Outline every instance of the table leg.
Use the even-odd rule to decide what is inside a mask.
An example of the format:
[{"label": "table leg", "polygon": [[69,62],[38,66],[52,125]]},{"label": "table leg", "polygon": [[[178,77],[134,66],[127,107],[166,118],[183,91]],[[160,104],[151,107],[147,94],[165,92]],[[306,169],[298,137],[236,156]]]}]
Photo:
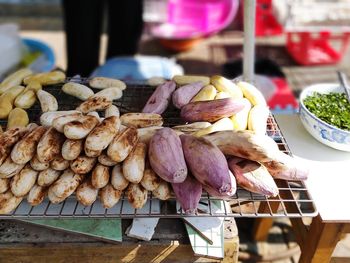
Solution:
[{"label": "table leg", "polygon": [[302,245],[301,251],[302,251],[299,263],[327,263],[330,261],[332,253],[344,230],[344,224],[338,223],[323,223],[321,218],[322,217],[318,216],[313,219],[308,234],[305,241]]},{"label": "table leg", "polygon": [[[254,240],[259,241],[265,241],[267,238],[270,230],[273,224],[273,218],[259,218],[254,221],[253,232],[253,236]],[[268,213],[271,207],[271,209],[272,213],[277,211],[280,204],[279,202],[270,202],[270,208],[267,202],[262,202],[259,207],[259,213]]]}]

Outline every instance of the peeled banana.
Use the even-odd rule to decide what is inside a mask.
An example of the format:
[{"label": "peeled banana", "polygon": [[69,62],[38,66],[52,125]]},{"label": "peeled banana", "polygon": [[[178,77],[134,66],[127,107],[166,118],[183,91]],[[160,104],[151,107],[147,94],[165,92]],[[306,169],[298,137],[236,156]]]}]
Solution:
[{"label": "peeled banana", "polygon": [[209,77],[204,76],[188,75],[175,75],[172,80],[176,82],[176,84],[180,86],[196,82],[200,82],[199,81],[203,83],[203,85],[207,85],[211,82],[210,81]]},{"label": "peeled banana", "polygon": [[208,122],[193,122],[193,123],[182,125],[180,125],[172,127],[174,130],[177,130],[185,133],[194,132],[207,128],[212,125]]},{"label": "peeled banana", "polygon": [[6,91],[14,86],[19,85],[21,84],[24,78],[32,74],[32,72],[30,69],[24,68],[15,72],[4,79],[0,85],[0,95],[4,93]]},{"label": "peeled banana", "polygon": [[229,94],[231,98],[238,99],[243,98],[243,94],[240,88],[230,80],[223,77],[221,76],[215,75],[213,76],[212,76],[210,80],[212,85],[214,85],[217,90],[221,92],[225,92]]},{"label": "peeled banana", "polygon": [[27,90],[27,91],[22,92],[16,99],[14,103],[15,106],[23,109],[27,109],[34,105],[34,104],[36,101],[36,95],[35,91],[31,90]]},{"label": "peeled banana", "polygon": [[191,102],[203,101],[207,101],[215,99],[215,97],[217,93],[217,91],[213,85],[208,85],[204,87],[197,93],[197,95],[192,98]]},{"label": "peeled banana", "polygon": [[202,129],[192,134],[195,135],[193,136],[199,137],[212,133],[219,131],[232,130],[233,130],[233,125],[231,120],[229,119],[231,118],[225,117],[227,118],[223,118],[217,121],[210,126],[204,129]]},{"label": "peeled banana", "polygon": [[9,89],[0,96],[0,119],[2,119],[7,118],[7,117],[12,109],[13,109],[13,103],[15,99],[24,89],[24,87],[22,86],[14,86]]},{"label": "peeled banana", "polygon": [[215,97],[215,99],[219,99],[230,98],[231,97],[230,94],[229,94],[225,92],[221,91],[222,92],[218,92]]},{"label": "peeled banana", "polygon": [[238,130],[236,131],[242,130],[246,130],[248,126],[248,117],[252,106],[248,99],[244,98],[243,97],[244,108],[239,112],[234,115],[230,118],[233,124],[234,130]]},{"label": "peeled banana", "polygon": [[88,87],[82,84],[71,82],[67,83],[62,86],[62,91],[79,99],[84,101],[88,99],[90,97],[94,95],[94,92]]},{"label": "peeled banana", "polygon": [[29,119],[28,115],[26,111],[20,108],[14,108],[9,114],[8,118],[7,129],[9,129],[15,127],[24,127],[29,123]]},{"label": "peeled banana", "polygon": [[43,90],[39,90],[37,93],[37,96],[40,102],[42,112],[57,111],[58,107],[58,103],[55,97],[49,93]]},{"label": "peeled banana", "polygon": [[257,105],[256,105],[250,110],[248,120],[248,129],[258,134],[264,134],[266,133],[267,121],[269,114],[269,109],[268,107],[264,105],[259,104]]},{"label": "peeled banana", "polygon": [[64,82],[64,81],[66,77],[64,73],[60,71],[52,71],[50,72],[34,74],[24,78],[23,82],[27,85],[28,84],[33,81],[38,82],[42,85],[51,85],[60,83]]},{"label": "peeled banana", "polygon": [[262,93],[254,86],[249,83],[241,81],[237,83],[237,86],[242,90],[244,97],[246,97],[250,102],[253,106],[258,105],[263,105],[267,106],[266,101]]}]

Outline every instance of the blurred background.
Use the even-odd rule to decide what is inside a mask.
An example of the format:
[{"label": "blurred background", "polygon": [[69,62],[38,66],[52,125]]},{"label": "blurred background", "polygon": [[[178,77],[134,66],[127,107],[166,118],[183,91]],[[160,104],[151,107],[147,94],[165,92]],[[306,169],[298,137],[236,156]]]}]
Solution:
[{"label": "blurred background", "polygon": [[[111,18],[114,12],[117,18],[122,10],[126,13],[132,8],[121,4],[114,6],[107,1],[102,1],[98,10],[89,11],[89,6],[93,7],[92,1],[69,1],[76,2],[75,6],[68,6],[64,9],[60,0],[0,0],[0,78],[21,66],[29,66],[36,71],[49,71],[56,67],[66,71],[68,62],[78,64],[75,69],[68,69],[68,75],[79,74],[84,76],[95,75],[103,75],[128,79],[145,79],[155,75],[169,78],[178,73],[209,75],[219,73],[231,78],[241,75],[243,45],[243,3],[238,0],[154,0],[132,1],[140,10],[120,20]],[[329,1],[321,0],[258,0],[256,10],[256,71],[259,76],[258,81],[273,110],[284,113],[291,113],[299,107],[296,98],[303,87],[313,83],[332,82],[336,80],[335,68],[348,72],[350,60],[348,47],[350,18],[350,2],[346,0]],[[98,56],[94,70],[79,68],[91,54],[88,48],[93,49]],[[109,55],[116,43],[123,43],[127,46],[136,46],[136,48]],[[84,34],[91,31],[98,40],[98,44],[88,45],[92,41]],[[71,51],[67,53],[66,29],[70,32]],[[134,22],[138,15],[143,17],[140,23]],[[83,54],[79,64],[78,51]],[[96,26],[91,22],[96,20],[101,20]],[[133,36],[128,33],[136,31]],[[137,31],[143,32],[138,36]]]}]

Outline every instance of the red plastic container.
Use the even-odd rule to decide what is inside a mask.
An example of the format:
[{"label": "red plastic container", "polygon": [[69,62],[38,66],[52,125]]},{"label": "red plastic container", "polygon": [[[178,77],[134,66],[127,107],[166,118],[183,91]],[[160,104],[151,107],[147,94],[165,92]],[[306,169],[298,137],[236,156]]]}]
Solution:
[{"label": "red plastic container", "polygon": [[276,86],[276,90],[273,96],[268,100],[268,104],[270,108],[273,112],[286,113],[296,112],[298,108],[298,103],[293,94],[291,89],[288,84],[285,78],[276,77],[272,77],[271,80],[275,85]]},{"label": "red plastic container", "polygon": [[[287,42],[286,46],[289,53],[293,58],[296,62],[302,65],[318,65],[335,64],[339,62],[342,58],[345,52],[349,42],[350,34],[349,32],[338,35],[333,35],[329,32],[312,33],[310,32],[287,32]],[[331,44],[337,42],[338,42],[339,46],[338,50]]]},{"label": "red plastic container", "polygon": [[273,13],[272,8],[272,0],[259,0],[257,1],[256,12],[256,36],[265,36],[278,35],[284,32],[282,27],[277,21]]}]

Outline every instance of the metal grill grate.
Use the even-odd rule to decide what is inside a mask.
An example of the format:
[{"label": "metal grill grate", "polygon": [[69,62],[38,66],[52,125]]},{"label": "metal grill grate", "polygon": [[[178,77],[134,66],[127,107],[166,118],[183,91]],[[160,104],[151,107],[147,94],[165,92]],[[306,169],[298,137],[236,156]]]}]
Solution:
[{"label": "metal grill grate", "polygon": [[[255,194],[238,187],[236,194],[226,202],[203,193],[197,214],[191,215],[184,215],[179,207],[177,207],[174,195],[168,201],[161,201],[153,197],[150,192],[146,205],[141,209],[135,209],[130,206],[124,193],[117,205],[110,209],[105,209],[98,200],[92,205],[88,207],[83,206],[77,202],[74,196],[69,197],[63,202],[59,204],[51,204],[47,198],[43,203],[35,207],[30,206],[25,199],[11,214],[5,215],[0,215],[0,218],[85,218],[99,218],[103,217],[126,218],[144,217],[177,218],[186,216],[215,217],[310,217],[318,215],[310,196],[303,182],[295,182],[280,180],[276,180],[279,190],[278,196],[273,198],[268,198],[263,195]],[[119,108],[121,113],[130,112],[139,112],[153,91],[150,86],[139,84],[129,84],[121,99],[114,102]],[[61,85],[56,85],[45,88],[59,100],[59,110],[67,110],[75,108],[80,102],[76,99],[70,96],[65,95],[61,90]],[[277,143],[281,151],[290,154],[290,151],[273,116],[270,116],[268,120],[268,129],[267,134],[273,138]],[[179,118],[179,110],[170,105],[168,109],[163,115],[165,126],[173,126],[185,123]],[[31,121],[38,121],[41,113],[39,104],[35,104],[28,112]],[[5,126],[5,122],[1,120],[0,124]],[[84,78],[81,82],[87,82]]]}]

